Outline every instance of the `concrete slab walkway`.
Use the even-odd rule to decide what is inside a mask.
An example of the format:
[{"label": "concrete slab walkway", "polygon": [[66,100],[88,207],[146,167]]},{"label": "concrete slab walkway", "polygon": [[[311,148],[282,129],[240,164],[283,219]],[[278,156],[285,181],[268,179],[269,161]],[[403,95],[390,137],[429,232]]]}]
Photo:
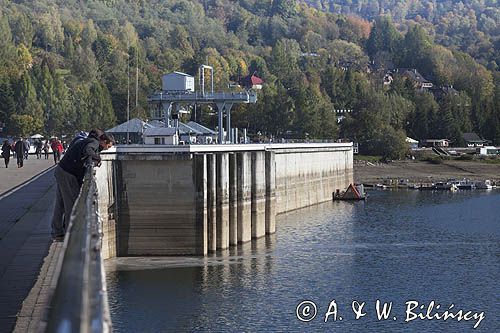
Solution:
[{"label": "concrete slab walkway", "polygon": [[11,190],[47,169],[54,166],[53,158],[50,155],[48,160],[43,159],[36,159],[36,156],[30,155],[28,160],[24,160],[24,165],[21,169],[17,167],[16,160],[11,158],[8,168],[5,168],[3,158],[0,158],[0,197],[7,192]]},{"label": "concrete slab walkway", "polygon": [[35,283],[40,272],[40,269],[52,243],[50,232],[50,223],[53,206],[55,186],[55,181],[53,177],[52,160],[38,160],[31,156],[23,168],[17,168],[16,164],[11,164],[8,168],[0,169],[0,221],[0,332],[12,332],[19,312],[25,299]]}]

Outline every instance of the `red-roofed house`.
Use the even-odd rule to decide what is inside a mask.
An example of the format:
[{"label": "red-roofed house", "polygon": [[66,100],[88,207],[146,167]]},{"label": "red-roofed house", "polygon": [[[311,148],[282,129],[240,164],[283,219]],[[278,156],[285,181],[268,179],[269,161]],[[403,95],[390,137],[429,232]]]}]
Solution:
[{"label": "red-roofed house", "polygon": [[264,81],[260,78],[252,74],[240,79],[239,84],[243,87],[247,89],[255,89],[259,90],[262,89],[262,85]]}]

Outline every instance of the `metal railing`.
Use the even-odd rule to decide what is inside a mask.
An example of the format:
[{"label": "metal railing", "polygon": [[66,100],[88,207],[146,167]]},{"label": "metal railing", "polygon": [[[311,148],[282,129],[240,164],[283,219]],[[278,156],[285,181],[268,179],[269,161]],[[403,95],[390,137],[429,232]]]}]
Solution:
[{"label": "metal railing", "polygon": [[73,208],[68,229],[63,246],[63,258],[60,262],[56,274],[58,274],[57,284],[52,297],[48,314],[45,332],[110,332],[112,329],[106,290],[105,275],[101,253],[101,246],[102,230],[97,211],[97,188],[93,168],[90,163],[87,168],[83,184],[79,195]]}]

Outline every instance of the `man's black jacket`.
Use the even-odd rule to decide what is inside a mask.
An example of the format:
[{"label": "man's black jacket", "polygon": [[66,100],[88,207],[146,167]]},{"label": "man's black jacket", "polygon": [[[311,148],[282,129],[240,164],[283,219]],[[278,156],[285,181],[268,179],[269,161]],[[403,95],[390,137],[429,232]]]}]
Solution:
[{"label": "man's black jacket", "polygon": [[88,136],[90,137],[80,140],[79,140],[70,146],[59,163],[59,166],[65,171],[75,176],[81,186],[82,185],[85,172],[85,165],[90,157],[94,163],[99,163],[101,160],[99,153],[99,141],[96,137]]}]

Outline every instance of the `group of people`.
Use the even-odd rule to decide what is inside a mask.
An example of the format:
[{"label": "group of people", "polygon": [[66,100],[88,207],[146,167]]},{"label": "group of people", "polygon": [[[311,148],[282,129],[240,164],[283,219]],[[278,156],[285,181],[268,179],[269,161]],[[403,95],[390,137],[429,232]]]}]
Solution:
[{"label": "group of people", "polygon": [[[8,168],[11,156],[13,154],[17,161],[18,168],[22,168],[24,165],[24,160],[27,160],[29,156],[29,151],[31,147],[31,143],[28,139],[18,138],[18,140],[11,144],[9,140],[5,140],[1,148],[2,152],[1,154],[4,159],[5,167]],[[54,159],[54,164],[58,163],[65,148],[63,144],[58,138],[52,138],[50,144],[48,140],[44,142],[38,138],[33,142],[37,159],[42,159],[42,150],[45,156],[45,160],[49,158],[49,152],[51,148]]]}]

